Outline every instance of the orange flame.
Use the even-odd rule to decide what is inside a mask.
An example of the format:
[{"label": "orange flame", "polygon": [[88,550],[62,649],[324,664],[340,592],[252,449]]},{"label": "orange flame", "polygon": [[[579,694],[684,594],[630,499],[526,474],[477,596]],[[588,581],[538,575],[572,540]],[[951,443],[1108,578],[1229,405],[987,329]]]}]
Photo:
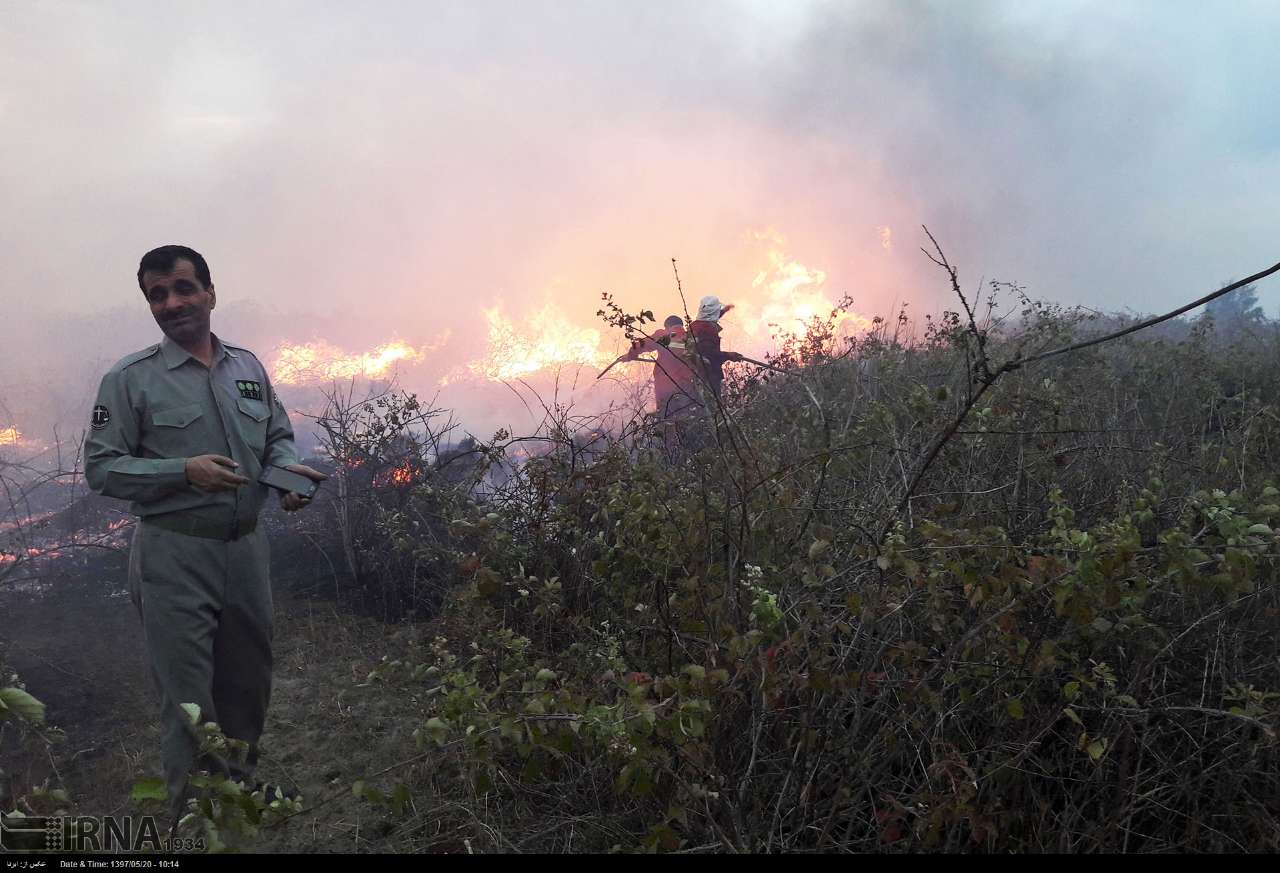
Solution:
[{"label": "orange flame", "polygon": [[278,384],[304,384],[361,377],[366,378],[384,378],[399,362],[416,363],[448,340],[448,334],[419,350],[401,341],[391,341],[368,352],[349,354],[323,340],[300,344],[283,343],[271,365],[272,379]]},{"label": "orange flame", "polygon": [[[836,307],[836,303],[825,291],[826,274],[820,270],[812,270],[792,259],[776,248],[768,252],[768,269],[760,270],[752,284],[753,289],[764,289],[764,303],[747,302],[742,305],[744,329],[752,338],[764,334],[775,338],[787,334],[803,335],[809,323],[816,317],[827,319]],[[853,331],[869,329],[872,325],[870,320],[859,314],[851,312],[839,312],[835,319],[837,325]],[[771,241],[782,242],[781,238],[773,237]]]},{"label": "orange flame", "polygon": [[21,559],[32,560],[40,558],[55,558],[60,557],[64,554],[60,549],[54,548],[43,549],[32,547],[23,549],[21,548],[14,552],[0,553],[0,564],[15,563]]},{"label": "orange flame", "polygon": [[488,327],[488,352],[485,357],[471,362],[468,367],[473,374],[494,381],[509,381],[565,365],[601,366],[611,359],[600,348],[601,337],[598,330],[576,327],[559,311],[548,304],[528,319],[528,329],[517,329],[498,307],[485,311]]},{"label": "orange flame", "polygon": [[0,446],[9,445],[17,445],[23,438],[21,432],[14,426],[10,426],[0,430]]},{"label": "orange flame", "polygon": [[406,461],[398,466],[380,473],[375,478],[374,484],[379,486],[396,485],[408,485],[416,481],[417,473],[412,463]]},{"label": "orange flame", "polygon": [[44,512],[33,514],[15,520],[0,523],[0,531],[4,531],[15,530],[36,525],[53,517],[57,513],[51,510]]}]

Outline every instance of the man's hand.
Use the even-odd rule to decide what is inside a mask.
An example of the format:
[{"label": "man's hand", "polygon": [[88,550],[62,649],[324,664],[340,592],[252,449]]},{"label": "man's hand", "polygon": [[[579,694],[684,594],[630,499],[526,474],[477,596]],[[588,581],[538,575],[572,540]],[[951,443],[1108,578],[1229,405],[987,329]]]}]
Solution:
[{"label": "man's hand", "polygon": [[205,493],[232,491],[241,486],[250,483],[249,479],[233,471],[240,465],[233,460],[224,456],[213,454],[207,454],[186,459],[185,467],[186,476],[189,483],[198,490]]},{"label": "man's hand", "polygon": [[[281,496],[281,506],[284,511],[289,512],[297,511],[309,504],[310,500],[295,492],[290,492]],[[326,475],[303,464],[292,464],[283,468],[305,476],[316,482],[321,482],[327,479]]]}]

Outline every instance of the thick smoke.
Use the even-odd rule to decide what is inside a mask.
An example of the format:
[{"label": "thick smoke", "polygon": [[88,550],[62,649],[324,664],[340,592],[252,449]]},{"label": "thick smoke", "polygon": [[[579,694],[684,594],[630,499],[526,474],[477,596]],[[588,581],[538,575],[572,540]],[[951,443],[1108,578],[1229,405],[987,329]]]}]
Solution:
[{"label": "thick smoke", "polygon": [[[1269,38],[1280,16],[1273,5],[930,3],[895,1],[869,4],[678,3],[302,4],[16,4],[0,24],[0,156],[0,296],[13,316],[0,325],[0,411],[31,432],[80,425],[102,366],[156,337],[132,279],[139,254],[158,243],[188,242],[209,256],[221,300],[214,327],[267,355],[275,344],[322,339],[357,353],[394,337],[419,347],[450,337],[415,376],[419,391],[486,352],[486,310],[497,306],[517,324],[550,303],[587,328],[606,289],[627,309],[680,310],[669,258],[678,257],[688,297],[709,293],[761,307],[768,302],[753,282],[775,251],[825,276],[830,297],[848,292],[866,315],[909,301],[917,313],[949,305],[944,282],[916,251],[923,222],[938,234],[972,286],[982,277],[1019,280],[1040,296],[1106,308],[1158,309],[1274,260],[1271,203],[1280,184],[1280,130],[1268,93],[1277,71]],[[488,424],[502,422],[509,393],[445,389],[440,400]]]}]

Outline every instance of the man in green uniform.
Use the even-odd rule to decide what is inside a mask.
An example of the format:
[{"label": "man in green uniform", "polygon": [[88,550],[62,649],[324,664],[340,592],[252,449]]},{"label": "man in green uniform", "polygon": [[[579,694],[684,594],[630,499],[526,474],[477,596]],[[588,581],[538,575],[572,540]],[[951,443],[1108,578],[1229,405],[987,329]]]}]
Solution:
[{"label": "man in green uniform", "polygon": [[[299,463],[289,418],[258,359],[248,350],[226,343],[210,332],[210,316],[217,299],[205,258],[185,246],[165,246],[144,255],[137,281],[165,338],[159,343],[122,359],[102,379],[86,444],[86,479],[97,493],[131,501],[131,512],[139,518],[130,555],[129,578],[133,600],[140,613],[153,675],[161,697],[162,759],[173,813],[180,814],[198,742],[181,705],[199,705],[202,721],[216,721],[227,736],[250,744],[245,762],[213,762],[236,778],[251,778],[270,694],[272,619],[268,541],[256,522],[269,488],[256,481],[266,465],[284,466],[319,482],[325,476]],[[280,498],[285,511],[296,511],[308,502],[297,493]]]}]

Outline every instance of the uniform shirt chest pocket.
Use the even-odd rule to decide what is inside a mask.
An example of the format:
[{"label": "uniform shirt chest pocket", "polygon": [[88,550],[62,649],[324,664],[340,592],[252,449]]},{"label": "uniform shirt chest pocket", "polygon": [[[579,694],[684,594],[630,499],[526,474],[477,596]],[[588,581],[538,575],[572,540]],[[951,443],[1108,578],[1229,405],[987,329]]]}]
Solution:
[{"label": "uniform shirt chest pocket", "polygon": [[237,408],[240,414],[236,417],[239,428],[246,443],[259,457],[265,448],[270,412],[265,402],[242,397],[236,400]]},{"label": "uniform shirt chest pocket", "polygon": [[151,412],[151,426],[148,435],[156,444],[150,447],[161,457],[188,457],[210,450],[202,444],[206,428],[199,422],[205,414],[204,404],[196,402]]}]

